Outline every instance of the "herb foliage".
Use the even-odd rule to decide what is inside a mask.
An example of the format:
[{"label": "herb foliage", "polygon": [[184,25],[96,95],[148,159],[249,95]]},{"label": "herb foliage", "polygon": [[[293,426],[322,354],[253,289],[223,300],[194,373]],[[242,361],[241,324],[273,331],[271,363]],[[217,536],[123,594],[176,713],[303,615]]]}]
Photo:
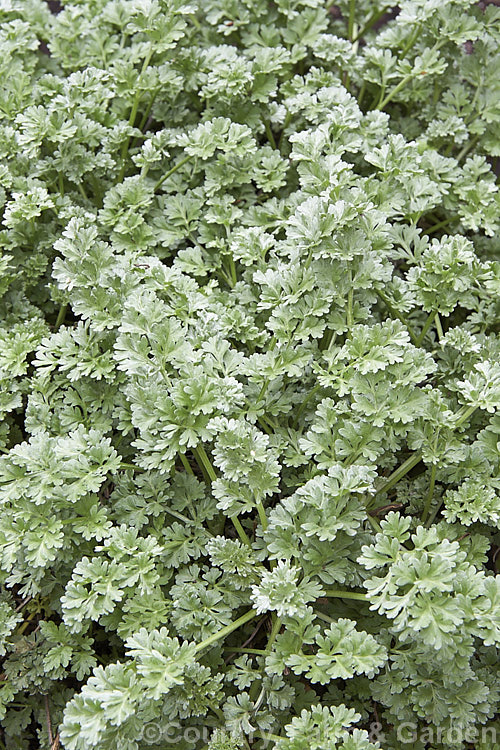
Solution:
[{"label": "herb foliage", "polygon": [[[167,734],[152,737],[147,728],[178,726],[180,750],[256,748],[338,750],[399,749],[397,726],[411,721],[421,729],[496,727],[500,630],[499,544],[499,193],[494,169],[499,155],[500,9],[463,0],[402,0],[397,7],[373,0],[229,0],[72,0],[53,15],[43,0],[3,0],[0,6],[0,242],[0,449],[0,653],[3,661],[0,690],[4,748],[125,749],[171,747]],[[442,738],[433,748],[467,747]]]}]

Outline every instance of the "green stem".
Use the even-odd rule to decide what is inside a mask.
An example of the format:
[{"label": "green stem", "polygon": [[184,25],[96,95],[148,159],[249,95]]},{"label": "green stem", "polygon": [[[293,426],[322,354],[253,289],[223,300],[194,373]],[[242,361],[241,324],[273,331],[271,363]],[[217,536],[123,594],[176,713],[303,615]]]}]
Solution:
[{"label": "green stem", "polygon": [[375,497],[380,494],[386,492],[396,484],[420,462],[422,457],[420,452],[417,452],[412,455],[390,475],[386,483],[375,493]]},{"label": "green stem", "polygon": [[[159,88],[154,91],[152,95],[149,103],[137,128],[142,132],[143,131],[147,122],[154,103],[158,94],[160,90]],[[132,141],[129,148],[134,148],[138,141],[142,138],[144,138],[144,135],[140,136],[138,134]]]},{"label": "green stem", "polygon": [[199,458],[203,467],[204,467],[209,477],[212,482],[216,480],[217,478],[211,462],[205,450],[203,445],[200,443],[197,447],[193,449],[193,453],[197,459]]},{"label": "green stem", "polygon": [[167,507],[164,507],[165,512],[168,514],[184,523],[189,525],[193,523],[193,521],[186,516],[174,510]]},{"label": "green stem", "polygon": [[428,529],[432,524],[435,518],[440,510],[444,501],[440,500],[433,511],[432,512],[429,516],[425,524],[425,525]]},{"label": "green stem", "polygon": [[267,120],[263,120],[267,137],[273,149],[277,150],[277,145],[270,124]]},{"label": "green stem", "polygon": [[164,175],[156,184],[154,188],[155,193],[167,179],[185,164],[193,158],[191,155],[189,155],[179,162]]},{"label": "green stem", "polygon": [[340,598],[367,601],[367,595],[363,593],[359,593],[355,592],[338,590],[329,590],[329,589],[325,591],[325,596],[329,598]]},{"label": "green stem", "polygon": [[268,528],[268,524],[266,515],[265,510],[263,506],[261,501],[257,501],[257,508],[261,524],[264,531]]},{"label": "green stem", "polygon": [[191,14],[190,17],[191,20],[196,29],[201,30],[202,27],[200,23],[194,14]]},{"label": "green stem", "polygon": [[419,35],[421,23],[418,23],[415,30],[414,35],[410,36],[409,40],[407,44],[404,48],[400,56],[401,59],[404,59],[412,47],[413,47],[417,40]]},{"label": "green stem", "polygon": [[299,419],[304,409],[307,404],[316,394],[321,388],[321,385],[317,385],[309,391],[307,395],[303,400],[299,407],[293,424],[297,427],[298,425]]},{"label": "green stem", "polygon": [[85,200],[88,200],[88,197],[86,192],[82,184],[80,182],[78,183],[77,184],[77,188],[80,193]]},{"label": "green stem", "polygon": [[368,513],[367,518],[369,522],[373,529],[376,533],[381,532],[381,526],[377,519]]},{"label": "green stem", "polygon": [[15,631],[15,635],[22,635],[25,631],[30,625],[39,612],[34,610],[34,611],[30,612],[25,619]]},{"label": "green stem", "polygon": [[[128,122],[129,126],[133,126],[135,122],[141,98],[141,91],[139,87],[139,84],[144,73],[150,63],[154,51],[151,44],[150,47],[146,55],[140,72],[137,79],[137,89],[132,106]],[[124,176],[126,166],[126,162],[125,162],[129,147],[130,141],[130,137],[129,135],[122,145],[121,153],[122,165],[119,176],[118,181],[121,182]]]},{"label": "green stem", "polygon": [[455,217],[451,217],[451,218],[444,219],[436,223],[430,227],[423,230],[424,233],[429,235],[430,234],[443,227],[448,225],[453,219]]},{"label": "green stem", "polygon": [[147,470],[142,467],[137,466],[131,463],[123,462],[120,463],[120,468],[123,469],[131,469],[137,472],[144,472]]},{"label": "green stem", "polygon": [[290,122],[292,118],[292,115],[290,111],[287,111],[287,112],[283,125],[278,144],[278,149],[281,149],[282,141],[283,141],[284,133]]},{"label": "green stem", "polygon": [[363,441],[360,447],[353,453],[349,456],[344,459],[342,463],[346,466],[350,466],[351,465],[362,455],[363,449],[364,448],[366,444],[366,440],[363,440]]},{"label": "green stem", "polygon": [[475,146],[478,141],[480,136],[476,135],[464,146],[456,157],[455,157],[457,161],[461,161],[470,150]]},{"label": "green stem", "polygon": [[154,92],[146,109],[139,125],[139,129],[142,131],[146,124],[154,103],[158,94],[161,89],[156,89]]},{"label": "green stem", "polygon": [[267,378],[264,382],[257,398],[257,403],[262,399],[269,385],[269,378]]},{"label": "green stem", "polygon": [[261,428],[265,433],[269,435],[273,434],[273,432],[270,427],[267,423],[265,419],[262,418],[262,416],[257,420]]},{"label": "green stem", "polygon": [[318,618],[330,624],[336,621],[331,617],[327,615],[319,610],[315,610],[315,613]]},{"label": "green stem", "polygon": [[68,305],[66,304],[62,304],[59,310],[54,326],[54,331],[57,331],[64,322],[67,311]]},{"label": "green stem", "polygon": [[232,256],[229,256],[228,260],[229,260],[230,275],[231,281],[232,282],[231,287],[235,286],[237,282],[237,279],[236,268],[234,260]]},{"label": "green stem", "polygon": [[226,718],[224,713],[221,709],[216,706],[215,706],[210,701],[210,708],[213,712],[219,719],[221,722],[225,722]]},{"label": "green stem", "polygon": [[[375,108],[377,110],[382,110],[393,98],[400,91],[411,81],[419,76],[415,71],[411,71],[408,75],[403,78],[384,98],[382,94]],[[415,44],[418,38],[420,29],[417,26],[417,30],[401,54],[401,58],[404,58],[413,45]],[[440,40],[431,48],[431,52],[438,50],[445,42],[445,40]]]},{"label": "green stem", "polygon": [[[389,490],[420,462],[422,458],[422,454],[418,451],[411,456],[397,469],[392,473],[385,484],[376,492],[374,497]],[[456,417],[455,424],[453,425],[453,429],[457,429],[461,425],[477,410],[478,406],[471,406],[467,407],[464,407]]]},{"label": "green stem", "polygon": [[348,37],[349,41],[354,42],[354,24],[356,5],[355,0],[349,0],[349,6],[348,29]]},{"label": "green stem", "polygon": [[477,406],[470,406],[468,407],[464,407],[461,414],[457,415],[457,418],[454,425],[454,429],[455,429],[465,422],[477,409]]},{"label": "green stem", "polygon": [[429,314],[425,324],[419,336],[416,341],[416,346],[419,347],[422,345],[424,339],[435,318],[436,311],[431,311]]},{"label": "green stem", "polygon": [[194,473],[185,455],[181,453],[178,453],[179,457],[184,468],[188,474],[194,475]]},{"label": "green stem", "polygon": [[[274,642],[278,634],[282,624],[282,620],[273,613],[273,624],[266,647],[266,654],[270,653]],[[262,687],[259,697],[256,700],[256,693],[259,688],[259,686],[262,682],[264,674],[259,679],[254,682],[251,687],[249,693],[250,697],[255,705],[254,712],[258,707],[264,695],[264,688]]]},{"label": "green stem", "polygon": [[443,340],[444,334],[440,318],[438,313],[436,313],[435,318],[436,331],[437,331],[439,341]]},{"label": "green stem", "polygon": [[243,543],[251,548],[251,542],[242,525],[239,520],[238,515],[230,518],[240,538]]},{"label": "green stem", "polygon": [[363,98],[365,93],[366,87],[366,81],[363,81],[358,97],[358,104],[361,109],[361,107]]},{"label": "green stem", "polygon": [[436,474],[437,470],[437,465],[433,464],[431,469],[431,473],[429,489],[427,495],[423,512],[422,517],[422,523],[426,524],[425,523],[429,515],[430,510],[433,497],[434,493]]},{"label": "green stem", "polygon": [[383,96],[384,90],[382,90],[381,98],[377,104],[374,108],[376,110],[383,110],[384,108],[399,91],[403,89],[416,75],[412,73],[406,76],[384,97]]},{"label": "green stem", "polygon": [[271,741],[275,742],[283,740],[283,737],[271,733],[255,731],[252,733],[254,737],[261,739],[268,743]]},{"label": "green stem", "polygon": [[368,20],[355,37],[352,41],[355,42],[361,39],[372,26],[391,8],[394,6],[392,4],[384,6],[381,10],[375,12],[370,16]]},{"label": "green stem", "polygon": [[270,652],[272,646],[280,630],[282,625],[282,621],[279,617],[275,617],[269,638],[267,644],[266,648],[266,652]]},{"label": "green stem", "polygon": [[232,653],[237,653],[252,654],[265,656],[269,653],[267,650],[259,649],[245,648],[227,647],[222,650]]},{"label": "green stem", "polygon": [[[353,304],[354,290],[352,285],[348,292],[347,305],[347,310],[346,314],[347,320],[346,320],[348,332],[348,336],[350,337],[352,331],[353,325]],[[352,273],[351,275],[351,282],[352,280]]]},{"label": "green stem", "polygon": [[213,634],[200,643],[196,645],[195,652],[197,653],[213,643],[217,642],[219,640],[224,638],[238,628],[252,620],[257,616],[257,610],[252,609],[233,622],[224,627],[218,632]]}]

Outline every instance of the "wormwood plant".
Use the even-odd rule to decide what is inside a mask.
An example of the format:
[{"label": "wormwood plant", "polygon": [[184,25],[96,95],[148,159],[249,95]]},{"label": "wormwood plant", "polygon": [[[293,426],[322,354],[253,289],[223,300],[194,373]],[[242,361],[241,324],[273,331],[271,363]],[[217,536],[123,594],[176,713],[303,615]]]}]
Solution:
[{"label": "wormwood plant", "polygon": [[54,15],[42,0],[2,0],[0,7],[1,291],[0,628],[3,749],[164,750],[174,743],[181,750],[341,750],[398,750],[406,745],[398,731],[403,722],[415,728],[412,749],[435,748],[500,747],[481,740],[481,728],[494,735],[499,692],[496,652],[500,643],[499,532],[500,365],[499,360],[499,196],[494,172],[499,154],[500,16],[498,8],[459,0],[348,0],[333,6],[322,0],[72,0]]}]

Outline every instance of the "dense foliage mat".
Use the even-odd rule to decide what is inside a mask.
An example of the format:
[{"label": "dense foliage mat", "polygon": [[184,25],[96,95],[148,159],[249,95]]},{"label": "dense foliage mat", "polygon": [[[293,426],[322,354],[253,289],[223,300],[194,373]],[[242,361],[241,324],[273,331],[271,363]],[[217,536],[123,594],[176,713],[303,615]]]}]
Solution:
[{"label": "dense foliage mat", "polygon": [[403,0],[397,8],[378,0],[350,0],[333,7],[321,0],[82,0],[51,9],[41,0],[2,0],[0,7],[0,203],[1,209],[0,456],[0,690],[4,748],[90,750],[274,748],[278,750],[384,749],[499,748],[497,649],[500,643],[499,501],[499,196],[495,175],[500,115],[500,16],[498,8],[457,0]]}]

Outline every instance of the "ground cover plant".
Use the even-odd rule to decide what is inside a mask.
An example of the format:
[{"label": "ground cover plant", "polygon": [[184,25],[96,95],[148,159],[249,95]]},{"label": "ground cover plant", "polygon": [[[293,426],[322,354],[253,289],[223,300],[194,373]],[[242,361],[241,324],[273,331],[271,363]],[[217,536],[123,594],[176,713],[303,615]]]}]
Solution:
[{"label": "ground cover plant", "polygon": [[3,0],[0,4],[0,206],[1,210],[0,397],[0,656],[1,749],[163,750],[174,745],[182,750],[370,750],[500,748],[498,648],[500,642],[499,533],[499,196],[495,174],[499,151],[500,13],[494,5],[457,0],[349,0],[335,5],[319,0],[81,0],[50,8],[41,0]]}]

